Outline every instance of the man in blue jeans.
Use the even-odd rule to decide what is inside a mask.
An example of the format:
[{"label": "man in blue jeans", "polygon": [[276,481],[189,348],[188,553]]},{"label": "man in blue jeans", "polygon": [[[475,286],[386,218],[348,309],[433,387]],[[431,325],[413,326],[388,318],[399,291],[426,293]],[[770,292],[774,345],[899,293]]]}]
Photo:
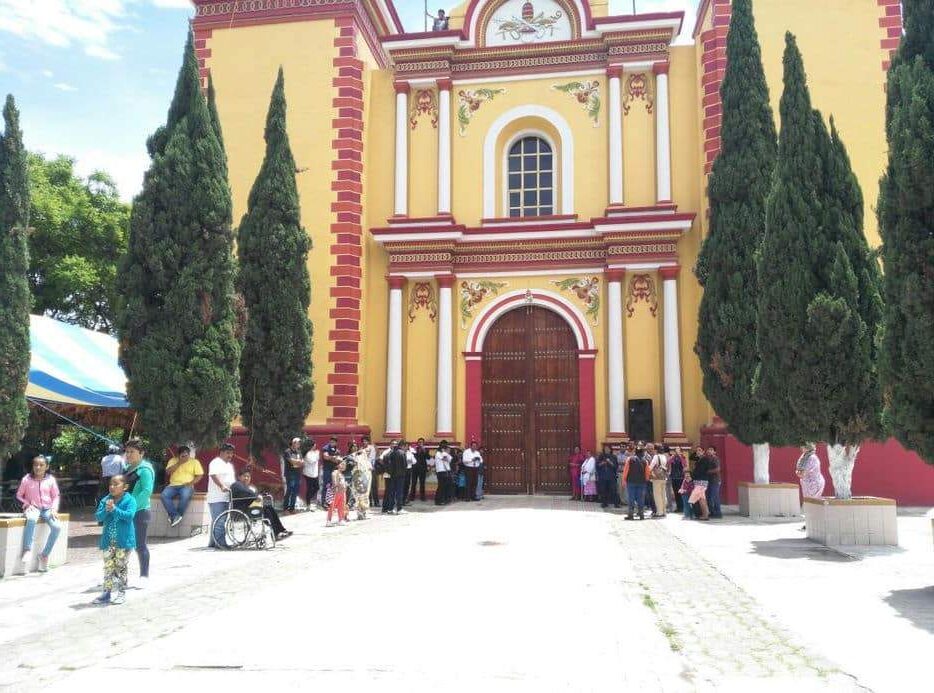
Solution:
[{"label": "man in blue jeans", "polygon": [[638,519],[643,521],[646,487],[650,474],[649,461],[646,457],[645,447],[640,443],[635,454],[626,460],[623,472],[623,479],[626,484],[628,504],[628,512],[624,519],[629,520],[634,520],[634,508],[638,513]]},{"label": "man in blue jeans", "polygon": [[167,464],[165,472],[169,482],[161,492],[160,497],[172,527],[177,526],[181,521],[193,495],[195,486],[203,477],[203,469],[197,458],[192,458],[190,448],[186,446],[181,446],[174,457]]},{"label": "man in blue jeans", "polygon": [[226,546],[223,527],[214,521],[229,507],[229,494],[230,488],[236,480],[236,476],[232,460],[234,452],[234,446],[226,442],[220,447],[218,455],[210,462],[208,472],[209,476],[207,496],[206,500],[209,506],[212,526],[210,534],[209,547],[217,548]]},{"label": "man in blue jeans", "polygon": [[714,518],[722,518],[720,493],[721,489],[721,467],[715,447],[708,447],[706,455],[710,462],[710,468],[708,473],[709,481],[706,493],[709,512],[709,517]]}]

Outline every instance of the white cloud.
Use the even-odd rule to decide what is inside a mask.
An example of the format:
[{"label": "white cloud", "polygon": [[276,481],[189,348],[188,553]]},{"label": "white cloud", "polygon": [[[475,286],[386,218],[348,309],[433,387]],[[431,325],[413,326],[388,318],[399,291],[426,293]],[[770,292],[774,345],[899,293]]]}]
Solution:
[{"label": "white cloud", "polygon": [[67,83],[63,82],[58,82],[53,85],[56,89],[67,92],[72,92],[77,91],[77,87]]},{"label": "white cloud", "polygon": [[129,152],[106,151],[101,149],[91,149],[69,153],[76,158],[76,171],[83,176],[87,176],[97,170],[105,171],[115,180],[122,201],[130,201],[140,191],[144,174],[150,164],[150,159],[141,146],[139,151]]},{"label": "white cloud", "polygon": [[193,3],[189,0],[151,0],[153,5],[160,8],[184,10],[193,10]]},{"label": "white cloud", "polygon": [[54,75],[52,71],[47,69],[45,69],[41,71],[42,75],[47,78],[52,78]]},{"label": "white cloud", "polygon": [[107,59],[114,59],[119,56],[108,46],[112,34],[123,28],[121,22],[125,15],[125,0],[0,0],[0,32],[8,32],[26,39],[39,41],[57,47],[66,48],[76,45],[82,47],[87,55]]}]

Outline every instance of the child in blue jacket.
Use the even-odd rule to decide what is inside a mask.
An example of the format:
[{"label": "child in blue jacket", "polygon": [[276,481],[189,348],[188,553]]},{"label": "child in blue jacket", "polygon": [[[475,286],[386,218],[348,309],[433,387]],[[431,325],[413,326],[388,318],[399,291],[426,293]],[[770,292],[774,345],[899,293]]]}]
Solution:
[{"label": "child in blue jacket", "polygon": [[103,593],[92,602],[99,605],[124,603],[127,578],[127,563],[129,555],[136,545],[135,538],[134,519],[137,509],[137,503],[133,496],[127,492],[127,484],[123,475],[116,475],[110,478],[109,494],[100,501],[96,513],[97,520],[104,525],[99,545],[103,552],[104,566]]}]

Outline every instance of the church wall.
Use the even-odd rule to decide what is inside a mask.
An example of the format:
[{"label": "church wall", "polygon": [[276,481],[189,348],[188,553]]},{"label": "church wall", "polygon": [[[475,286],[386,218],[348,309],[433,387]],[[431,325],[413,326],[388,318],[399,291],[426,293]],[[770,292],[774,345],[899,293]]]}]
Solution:
[{"label": "church wall", "polygon": [[[432,125],[432,120],[437,120],[438,92],[434,86],[422,86],[412,88],[409,94],[409,114],[416,127],[409,126],[409,159],[410,167],[409,216],[417,218],[431,217],[437,213],[438,193],[437,175],[438,165],[438,128]],[[416,114],[413,109],[421,98],[426,99],[430,94],[432,111],[422,114]],[[394,104],[391,99],[386,105],[386,113],[393,114]]]},{"label": "church wall", "polygon": [[296,166],[307,170],[295,176],[301,204],[301,220],[312,239],[308,265],[312,278],[312,297],[309,314],[314,326],[313,363],[315,398],[308,422],[322,422],[328,417],[327,384],[330,321],[328,289],[332,281],[328,271],[331,264],[329,226],[332,220],[328,205],[320,203],[330,198],[333,110],[331,105],[335,28],[333,20],[250,26],[213,30],[210,40],[211,56],[207,61],[216,88],[218,108],[228,157],[235,226],[246,212],[248,196],[263,159],[265,148],[263,133],[270,97],[279,66],[284,68],[287,105],[287,126]]}]

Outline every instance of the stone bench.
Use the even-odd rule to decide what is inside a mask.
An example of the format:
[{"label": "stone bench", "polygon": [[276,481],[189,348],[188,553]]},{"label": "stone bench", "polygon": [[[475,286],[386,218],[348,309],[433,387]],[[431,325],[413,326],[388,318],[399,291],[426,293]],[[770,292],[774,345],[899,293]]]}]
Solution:
[{"label": "stone bench", "polygon": [[[26,521],[22,514],[16,514],[0,514],[0,578],[23,574],[37,570],[40,553],[49,535],[49,528],[45,520],[39,520],[34,537],[32,559],[28,567],[22,562],[23,544],[23,537]],[[62,566],[66,561],[70,518],[67,513],[59,513],[58,518],[62,526],[61,532],[49,558],[50,567]]]},{"label": "stone bench", "polygon": [[750,482],[739,482],[738,486],[740,514],[752,518],[781,517],[797,517],[801,515],[801,506],[799,496],[799,488],[797,484],[783,483],[758,484]]},{"label": "stone bench", "polygon": [[211,521],[208,503],[206,501],[206,493],[195,491],[181,521],[177,526],[172,527],[161,500],[160,494],[151,494],[151,518],[147,536],[158,538],[186,538],[199,533],[206,533]]},{"label": "stone bench", "polygon": [[897,508],[895,499],[872,497],[855,497],[846,500],[833,498],[804,498],[804,510],[806,521],[807,537],[824,545],[865,545],[894,546],[898,545],[897,530]]}]

